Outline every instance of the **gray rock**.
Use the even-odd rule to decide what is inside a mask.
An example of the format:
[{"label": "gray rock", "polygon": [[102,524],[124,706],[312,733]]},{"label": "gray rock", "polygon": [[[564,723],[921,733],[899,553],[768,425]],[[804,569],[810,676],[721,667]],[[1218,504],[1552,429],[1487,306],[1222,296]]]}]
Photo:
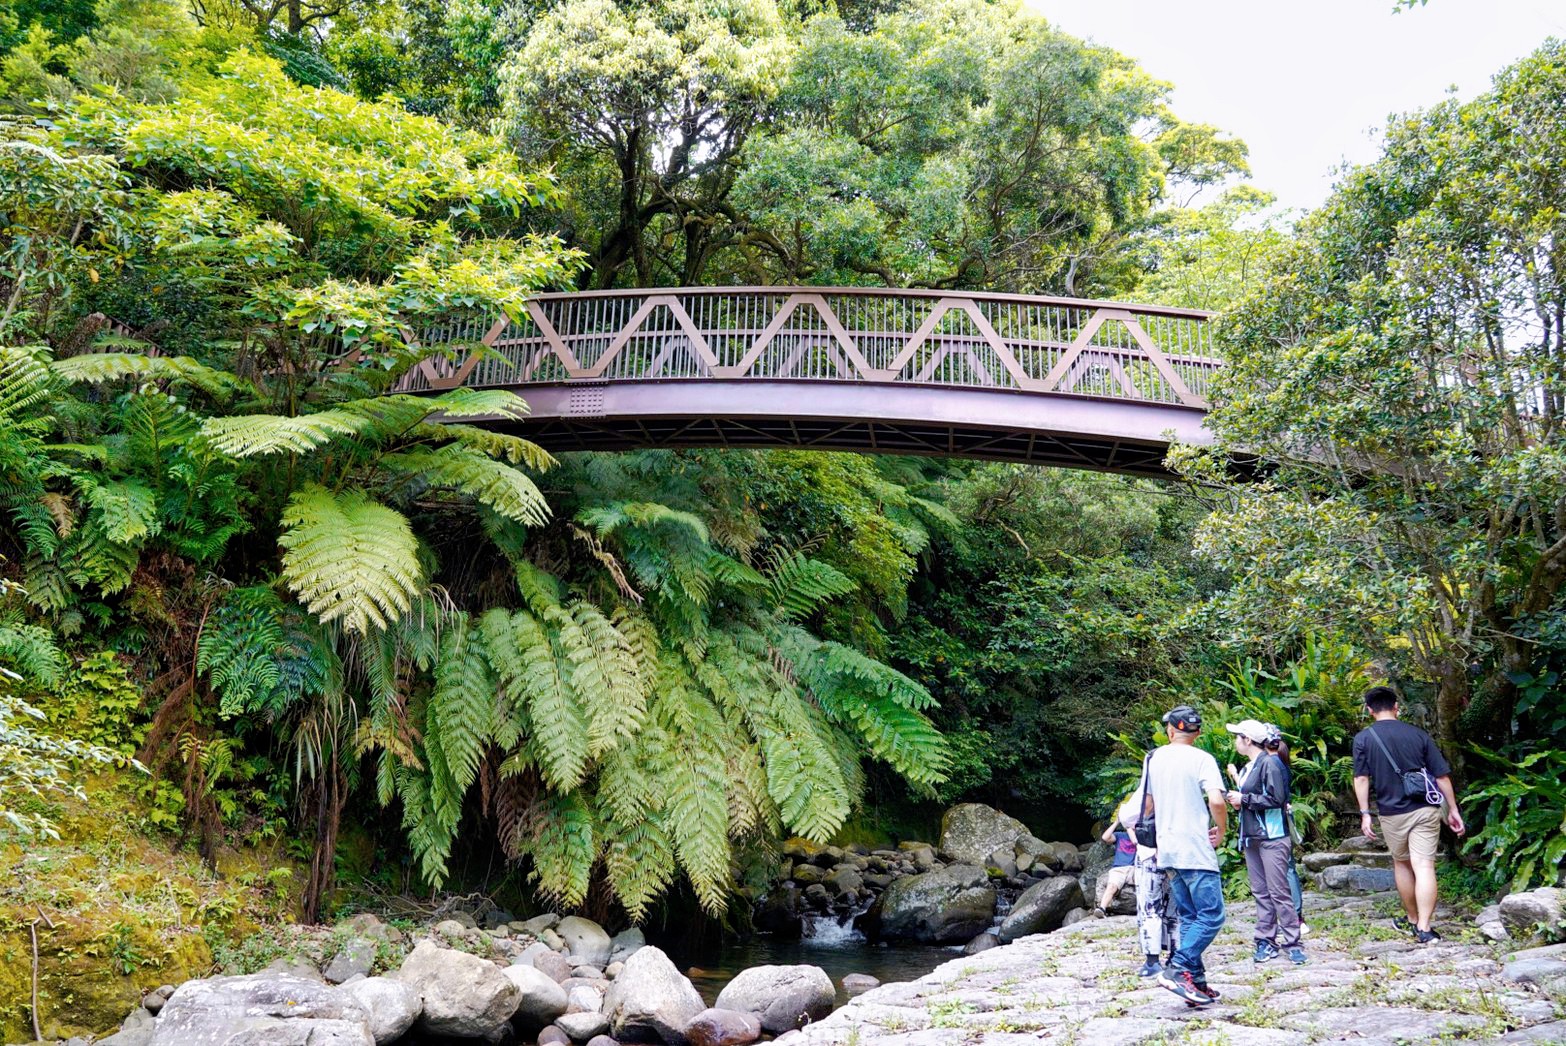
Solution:
[{"label": "gray rock", "polygon": [[982,868],[958,864],[935,871],[903,877],[893,882],[881,896],[876,929],[880,936],[893,940],[907,939],[930,943],[951,943],[965,941],[989,927],[994,913],[996,892],[986,884],[987,878]]},{"label": "gray rock", "polygon": [[[148,1046],[152,1041],[155,1030],[155,1019],[153,1014],[141,1006],[137,1006],[126,1019],[116,1033],[98,1041],[100,1045],[105,1044],[109,1046]],[[159,1006],[163,1005],[160,999]]]},{"label": "gray rock", "polygon": [[543,930],[537,938],[554,952],[567,952],[568,946],[564,939],[554,930]]},{"label": "gray rock", "polygon": [[607,1035],[599,1035],[589,1040],[586,1046],[619,1046],[618,1041]]},{"label": "gray rock", "polygon": [[1329,867],[1353,863],[1354,855],[1348,853],[1320,852],[1305,855],[1300,862],[1306,870],[1312,873],[1320,872]]},{"label": "gray rock", "polygon": [[345,942],[340,950],[323,971],[323,977],[329,984],[340,984],[356,976],[368,976],[374,964],[376,953],[376,946],[373,941],[362,938],[352,938]]},{"label": "gray rock", "polygon": [[1392,871],[1388,869],[1365,868],[1355,865],[1338,865],[1327,868],[1317,875],[1317,883],[1324,890],[1341,893],[1371,893],[1395,890],[1395,881]]},{"label": "gray rock", "polygon": [[1017,820],[982,804],[968,803],[949,808],[942,817],[940,849],[957,862],[982,866],[992,853],[999,848],[1012,849],[1020,838],[1029,834],[1027,827]]},{"label": "gray rock", "polygon": [[571,916],[561,920],[554,930],[566,944],[571,956],[585,958],[590,964],[601,968],[610,961],[613,948],[609,935],[594,921],[576,916]]},{"label": "gray rock", "polygon": [[553,913],[546,913],[521,922],[521,927],[523,931],[536,937],[543,933],[543,931],[553,929],[560,921],[560,917]]},{"label": "gray rock", "polygon": [[532,966],[559,982],[563,982],[573,975],[565,956],[554,951],[548,950],[547,945],[542,953],[535,953],[532,958]]},{"label": "gray rock", "polygon": [[568,993],[554,978],[533,966],[513,964],[502,972],[517,987],[520,997],[512,1018],[513,1022],[528,1030],[540,1029],[550,1024],[568,1009]]},{"label": "gray rock", "polygon": [[824,884],[830,892],[840,895],[858,892],[864,888],[864,880],[859,871],[851,867],[844,867],[835,871],[826,879]]},{"label": "gray rock", "polygon": [[976,936],[964,946],[963,954],[968,955],[976,954],[999,946],[1001,942],[995,933],[990,931],[986,931]]},{"label": "gray rock", "polygon": [[873,975],[858,973],[851,973],[844,976],[840,982],[842,989],[850,995],[856,995],[879,986],[881,982]]},{"label": "gray rock", "polygon": [[998,848],[989,855],[985,863],[987,868],[994,869],[1004,877],[1011,877],[1016,875],[1019,867],[1011,845]]},{"label": "gray rock", "polygon": [[602,1011],[604,1000],[603,992],[592,986],[580,985],[570,989],[567,999],[567,1013],[590,1012],[598,1013]]},{"label": "gray rock", "polygon": [[826,877],[826,870],[811,864],[807,864],[795,868],[792,878],[794,882],[804,885],[809,885],[819,883]]},{"label": "gray rock", "polygon": [[1563,910],[1563,903],[1566,899],[1566,891],[1555,888],[1542,888],[1510,894],[1500,901],[1500,920],[1512,938],[1521,941],[1555,941],[1566,935],[1566,914]]},{"label": "gray rock", "polygon": [[1085,919],[1089,918],[1090,914],[1086,908],[1079,907],[1072,909],[1066,913],[1061,922],[1062,927],[1070,926]]},{"label": "gray rock", "polygon": [[516,1011],[521,999],[521,990],[499,967],[474,955],[441,947],[429,941],[419,943],[404,961],[396,977],[420,992],[424,1005],[418,1026],[429,1033],[470,1038],[485,1038],[498,1034]]},{"label": "gray rock", "polygon": [[540,942],[535,941],[527,946],[513,957],[512,963],[526,965],[535,965],[534,960],[540,955],[553,954],[548,947]]},{"label": "gray rock", "polygon": [[1034,883],[1019,896],[997,931],[999,942],[1005,944],[1029,934],[1046,932],[1061,927],[1068,911],[1085,907],[1085,901],[1078,881],[1066,875]]},{"label": "gray rock", "polygon": [[571,1041],[569,1036],[561,1029],[552,1025],[539,1031],[536,1041],[541,1046],[563,1046]]},{"label": "gray rock", "polygon": [[646,946],[645,936],[639,928],[633,927],[616,934],[611,940],[612,948],[609,963],[622,962],[639,949]]},{"label": "gray rock", "polygon": [[1502,973],[1504,979],[1516,982],[1542,985],[1555,978],[1566,976],[1566,959],[1546,957],[1515,959],[1504,966]]},{"label": "gray rock", "polygon": [[743,970],[726,985],[716,999],[715,1008],[734,1010],[755,1015],[764,1031],[775,1034],[802,1027],[829,1014],[835,1002],[835,988],[831,979],[821,968],[809,965],[766,965]]},{"label": "gray rock", "polygon": [[575,1042],[585,1042],[608,1031],[610,1027],[610,1019],[598,1011],[582,1011],[584,1012],[569,1013],[557,1018],[555,1025],[563,1031]]},{"label": "gray rock", "polygon": [[366,1013],[366,1026],[375,1042],[381,1046],[395,1041],[407,1033],[422,1012],[422,997],[412,986],[402,981],[386,977],[366,977],[344,984],[339,990],[351,997]]},{"label": "gray rock", "polygon": [[468,929],[472,928],[465,925],[460,921],[455,919],[447,919],[436,923],[432,931],[437,935],[448,939],[465,937]]},{"label": "gray rock", "polygon": [[605,968],[604,972],[607,979],[613,979],[617,978],[624,968],[624,961],[613,961]]},{"label": "gray rock", "polygon": [[1059,871],[1072,872],[1081,870],[1084,866],[1083,853],[1074,844],[1059,842],[1049,844],[1058,863],[1053,866]]},{"label": "gray rock", "polygon": [[479,925],[474,916],[469,912],[461,910],[457,910],[451,914],[450,919],[457,922],[467,929],[478,929]]},{"label": "gray rock", "polygon": [[613,1037],[623,1041],[662,1041],[673,1046],[682,1046],[686,1042],[684,1030],[691,1019],[706,1006],[688,978],[681,974],[661,950],[650,945],[637,951],[627,959],[620,974],[611,984],[605,999],[605,1013],[610,1018]]},{"label": "gray rock", "polygon": [[692,1046],[744,1046],[759,1039],[763,1030],[756,1017],[751,1014],[719,1008],[709,1008],[698,1013],[687,1026],[686,1034]]},{"label": "gray rock", "polygon": [[172,994],[156,1021],[151,1046],[296,1046],[375,1046],[367,1025],[367,1014],[350,994],[314,979],[262,973],[236,977],[222,977],[185,982]]}]

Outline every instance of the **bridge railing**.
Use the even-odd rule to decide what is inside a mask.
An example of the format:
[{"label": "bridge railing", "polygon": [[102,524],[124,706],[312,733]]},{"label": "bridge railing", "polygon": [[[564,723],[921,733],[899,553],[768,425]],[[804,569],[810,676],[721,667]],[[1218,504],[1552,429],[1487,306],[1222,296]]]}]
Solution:
[{"label": "bridge railing", "polygon": [[416,334],[421,346],[448,349],[421,363],[402,384],[409,391],[467,386],[505,386],[686,379],[818,380],[951,386],[1118,399],[1205,408],[1211,377],[1223,366],[1210,345],[1209,314],[1195,310],[1046,297],[930,291],[793,287],[715,287],[541,294],[528,300],[526,316],[519,321],[474,319],[433,326]]}]

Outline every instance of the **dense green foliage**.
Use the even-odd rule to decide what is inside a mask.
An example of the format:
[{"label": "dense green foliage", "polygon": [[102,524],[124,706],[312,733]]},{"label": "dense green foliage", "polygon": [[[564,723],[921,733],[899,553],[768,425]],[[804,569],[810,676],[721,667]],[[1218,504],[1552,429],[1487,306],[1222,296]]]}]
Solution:
[{"label": "dense green foliage", "polygon": [[[0,814],[38,830],[70,757],[143,759],[148,823],[181,827],[210,858],[227,838],[294,834],[311,860],[305,915],[329,902],[339,827],[375,832],[389,860],[357,872],[418,889],[460,879],[469,854],[495,848],[553,903],[644,915],[671,888],[721,910],[740,866],[788,832],[826,840],[869,801],[888,817],[963,798],[991,801],[1067,838],[1119,796],[1163,706],[1194,698],[1218,721],[1250,715],[1279,722],[1296,746],[1300,818],[1310,834],[1331,833],[1360,688],[1389,672],[1468,761],[1485,822],[1476,844],[1495,874],[1549,880],[1562,857],[1553,755],[1524,753],[1562,727],[1559,681],[1566,655],[1560,186],[1566,57],[1551,43],[1471,103],[1452,101],[1394,124],[1383,160],[1350,174],[1323,210],[1288,229],[1258,191],[1230,187],[1202,207],[1197,195],[1245,171],[1244,145],[1169,111],[1169,90],[1119,53],[1069,37],[1014,3],[532,0],[109,0],[13,6],[0,16],[0,279],[0,666],[23,677],[0,701],[7,767],[40,767],[23,802],[0,777]],[[990,465],[790,452],[551,455],[471,421],[526,411],[509,393],[391,394],[425,355],[405,332],[519,310],[537,288],[726,282],[907,285],[1126,296],[1225,310],[1216,451],[1179,455],[1193,487]],[[1259,474],[1230,475],[1234,450],[1263,460]]]}]

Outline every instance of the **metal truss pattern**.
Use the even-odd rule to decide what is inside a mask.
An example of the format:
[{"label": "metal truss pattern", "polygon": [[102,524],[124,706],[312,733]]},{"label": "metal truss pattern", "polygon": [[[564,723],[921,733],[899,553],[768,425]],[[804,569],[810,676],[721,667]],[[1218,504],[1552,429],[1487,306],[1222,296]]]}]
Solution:
[{"label": "metal truss pattern", "polygon": [[720,287],[544,294],[529,299],[521,318],[473,318],[408,335],[430,353],[403,382],[405,392],[466,386],[514,388],[531,402],[534,417],[518,427],[553,450],[640,446],[796,446],[1021,460],[1160,476],[1169,435],[1202,442],[1207,389],[1222,363],[1211,353],[1207,313],[1192,310],[1031,296],[881,289]]}]

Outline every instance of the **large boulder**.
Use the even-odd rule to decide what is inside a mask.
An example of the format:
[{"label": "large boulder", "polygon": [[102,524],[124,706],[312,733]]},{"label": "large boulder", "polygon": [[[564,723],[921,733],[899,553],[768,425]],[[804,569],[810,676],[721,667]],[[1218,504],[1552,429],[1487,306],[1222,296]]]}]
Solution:
[{"label": "large boulder", "polygon": [[743,970],[726,985],[716,999],[715,1008],[754,1014],[765,1031],[774,1035],[799,1028],[832,1012],[836,994],[832,980],[821,968],[810,965],[766,965]]},{"label": "large boulder", "polygon": [[521,997],[511,1019],[526,1030],[535,1032],[550,1024],[568,1009],[568,994],[565,988],[547,973],[527,964],[513,964],[502,972],[518,989]]},{"label": "large boulder", "polygon": [[762,1027],[757,1018],[751,1014],[717,1008],[709,1008],[698,1013],[687,1026],[686,1034],[691,1046],[745,1046],[758,1040],[762,1033]]},{"label": "large boulder", "polygon": [[430,1034],[470,1038],[488,1038],[499,1034],[516,1011],[521,999],[521,989],[493,963],[468,953],[444,948],[424,940],[406,958],[396,977],[419,991],[425,1001],[419,1027]]},{"label": "large boulder", "polygon": [[561,920],[554,930],[565,943],[572,956],[586,959],[590,964],[601,968],[609,963],[613,950],[612,940],[602,927],[592,920],[576,916],[570,916]]},{"label": "large boulder", "polygon": [[879,937],[894,940],[906,939],[929,943],[965,942],[991,925],[997,893],[987,885],[987,875],[981,867],[958,864],[943,869],[896,879],[882,895],[877,905],[878,915],[874,929]]},{"label": "large boulder", "polygon": [[1366,868],[1355,865],[1338,865],[1327,867],[1317,875],[1317,883],[1323,890],[1339,893],[1371,893],[1389,891],[1396,888],[1393,872],[1388,869]]},{"label": "large boulder", "polygon": [[676,1046],[685,1046],[685,1028],[694,1016],[705,1008],[705,1004],[689,979],[680,972],[661,950],[653,946],[645,946],[626,959],[621,972],[611,984],[605,998],[604,1011],[611,1021],[612,1033],[617,1040],[643,1042],[660,1041]]},{"label": "large boulder", "polygon": [[1030,834],[1026,826],[1019,821],[982,804],[970,803],[954,806],[946,811],[942,818],[940,849],[958,863],[983,866],[993,852],[1001,848],[1012,850],[1018,839]]},{"label": "large boulder", "polygon": [[1036,883],[1028,888],[1018,897],[1011,910],[1003,920],[997,932],[999,942],[1004,944],[1026,935],[1045,932],[1061,927],[1068,911],[1086,906],[1079,882],[1068,876],[1059,876]]},{"label": "large boulder", "polygon": [[376,1046],[368,1027],[367,1012],[345,991],[310,978],[265,973],[187,981],[174,992],[160,1012],[151,1041],[152,1046],[273,1046]]},{"label": "large boulder", "polygon": [[399,980],[385,977],[365,977],[343,984],[339,990],[351,997],[366,1012],[366,1027],[379,1046],[396,1041],[408,1032],[422,1011],[422,997],[412,986]]},{"label": "large boulder", "polygon": [[1566,914],[1563,910],[1563,904],[1566,900],[1566,890],[1554,888],[1542,888],[1510,894],[1501,900],[1499,915],[1502,924],[1512,939],[1524,942],[1542,940],[1554,941],[1566,936]]}]

